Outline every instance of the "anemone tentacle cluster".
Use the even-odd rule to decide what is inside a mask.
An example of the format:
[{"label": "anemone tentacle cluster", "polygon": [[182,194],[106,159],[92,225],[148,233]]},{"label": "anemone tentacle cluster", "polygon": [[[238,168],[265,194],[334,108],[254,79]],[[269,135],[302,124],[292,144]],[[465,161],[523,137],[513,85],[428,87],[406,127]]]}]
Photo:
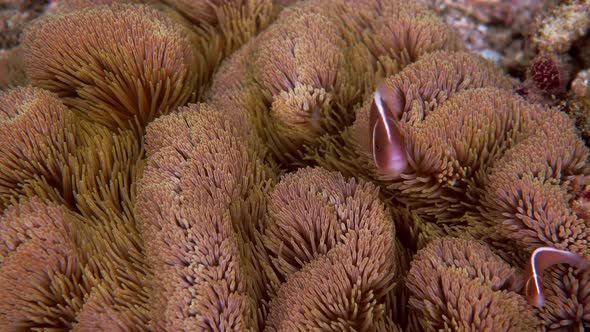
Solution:
[{"label": "anemone tentacle cluster", "polygon": [[[262,0],[155,0],[145,1],[63,0],[54,13],[32,23],[21,40],[28,85],[0,93],[0,325],[7,330],[150,331],[230,330],[235,331],[431,331],[500,330],[504,331],[579,330],[590,327],[590,181],[589,152],[572,122],[560,111],[530,102],[515,93],[516,84],[493,63],[467,51],[459,36],[423,5],[399,0],[310,0],[297,2]],[[539,251],[563,254],[546,258]]]}]

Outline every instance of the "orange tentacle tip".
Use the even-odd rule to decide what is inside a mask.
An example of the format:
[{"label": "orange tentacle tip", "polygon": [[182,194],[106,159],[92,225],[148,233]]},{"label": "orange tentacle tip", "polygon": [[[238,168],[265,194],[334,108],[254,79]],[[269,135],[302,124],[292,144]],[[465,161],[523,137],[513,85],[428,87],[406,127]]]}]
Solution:
[{"label": "orange tentacle tip", "polygon": [[590,263],[580,256],[575,253],[550,247],[539,247],[533,251],[529,260],[525,267],[524,276],[525,280],[524,295],[531,304],[537,307],[543,307],[545,300],[543,293],[542,278],[542,273],[548,268],[557,264],[568,264],[583,269],[590,269]]}]

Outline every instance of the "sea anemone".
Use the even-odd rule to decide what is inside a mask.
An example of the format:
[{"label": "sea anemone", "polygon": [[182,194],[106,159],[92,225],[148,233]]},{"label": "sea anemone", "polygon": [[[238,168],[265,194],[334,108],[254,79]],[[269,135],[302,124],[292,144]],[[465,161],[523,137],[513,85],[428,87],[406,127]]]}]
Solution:
[{"label": "sea anemone", "polygon": [[[394,123],[398,123],[403,133],[413,131],[412,127],[420,127],[432,112],[454,94],[463,90],[487,87],[508,88],[512,87],[512,82],[502,74],[494,64],[478,56],[464,52],[447,52],[441,51],[426,54],[397,74],[389,77],[379,84],[379,100],[383,101],[382,105],[392,113]],[[342,171],[351,176],[360,176],[368,179],[387,182],[391,180],[402,181],[399,174],[388,174],[377,169],[374,162],[373,145],[372,141],[374,124],[370,124],[371,104],[376,96],[372,95],[356,112],[356,119],[352,126],[343,130],[340,138],[324,138],[310,157],[324,167]],[[436,158],[426,158],[421,151],[412,152],[409,145],[414,143],[408,140],[402,144],[408,153],[415,153],[412,168],[408,167],[406,173],[411,176],[415,172],[427,172],[428,167],[419,163],[436,162]],[[421,179],[415,179],[418,187]],[[471,114],[467,108],[466,113]]]},{"label": "sea anemone", "polygon": [[347,181],[342,175],[336,172],[329,172],[320,168],[304,168],[292,174],[286,175],[269,195],[267,224],[262,240],[272,266],[272,276],[268,279],[276,279],[283,283],[293,273],[301,269],[316,258],[327,253],[342,242],[348,233],[366,229],[379,233],[384,231],[380,229],[373,230],[373,226],[379,228],[390,223],[388,215],[378,197],[377,187],[364,182],[358,183],[353,179]]},{"label": "sea anemone", "polygon": [[454,31],[421,3],[415,2],[410,3],[393,1],[384,5],[382,14],[369,21],[368,26],[362,33],[362,39],[377,65],[376,69],[381,77],[387,77],[396,74],[406,66],[418,60],[424,55],[438,50],[459,51],[466,49],[464,43]]},{"label": "sea anemone", "polygon": [[[373,87],[375,78],[381,67],[386,66],[385,72],[401,67],[427,53],[437,49],[461,49],[461,44],[450,31],[438,29],[442,24],[421,5],[406,7],[394,1],[378,5],[370,1],[357,3],[338,0],[328,1],[308,1],[300,3],[282,11],[275,23],[236,53],[222,69],[214,82],[210,102],[215,104],[229,97],[235,106],[246,110],[269,146],[275,158],[286,170],[301,165],[307,150],[312,149],[325,137],[339,136],[342,130],[353,123],[355,114],[351,111]],[[391,25],[401,23],[404,28],[397,37],[387,38]],[[351,31],[342,19],[353,23],[361,31]],[[412,27],[423,24],[416,35],[411,35]],[[404,18],[400,21],[389,17],[394,14]],[[234,87],[228,91],[220,89],[228,86]],[[383,62],[388,65],[377,65],[375,61]],[[366,59],[374,59],[372,65]]]},{"label": "sea anemone", "polygon": [[243,118],[231,117],[209,105],[203,104],[189,106],[156,121],[149,126],[146,135],[148,158],[146,169],[139,187],[137,210],[142,222],[141,227],[147,257],[154,274],[153,293],[150,301],[154,323],[158,330],[195,329],[256,329],[260,324],[257,307],[262,295],[261,279],[253,256],[252,238],[259,218],[259,208],[263,202],[263,193],[269,173],[260,161],[255,139]]},{"label": "sea anemone", "polygon": [[498,243],[514,243],[520,252],[527,254],[541,246],[549,246],[574,252],[590,259],[590,252],[587,245],[590,240],[590,231],[587,226],[587,221],[578,217],[571,206],[572,194],[576,193],[572,184],[576,182],[585,183],[590,171],[587,163],[588,151],[568,117],[560,111],[550,110],[540,113],[538,119],[530,124],[526,134],[504,153],[503,157],[495,162],[484,182],[480,204],[484,222],[495,230],[489,234],[497,239]]},{"label": "sea anemone", "polygon": [[[589,254],[590,181],[587,150],[571,122],[562,112],[529,102],[514,91],[515,83],[490,61],[466,51],[460,38],[422,5],[396,0],[307,0],[285,6],[289,1],[253,0],[139,1],[129,0],[60,0],[61,8],[28,27],[21,50],[31,85],[0,94],[0,130],[7,134],[0,141],[0,294],[0,324],[10,330],[48,329],[81,331],[278,330],[386,331],[583,329],[589,323]],[[555,266],[536,253],[549,248],[577,259]],[[555,86],[552,64],[538,66],[541,88]]]},{"label": "sea anemone", "polygon": [[535,331],[540,326],[532,308],[518,292],[522,286],[521,280],[512,267],[491,251],[487,246],[471,240],[443,238],[435,240],[417,253],[412,262],[406,283],[411,293],[409,304],[412,310],[410,314],[418,316],[416,329],[420,328],[427,331],[472,329],[479,331],[487,330],[494,331]]},{"label": "sea anemone", "polygon": [[265,269],[269,275],[268,279],[275,282],[272,286],[279,287],[277,294],[270,305],[267,327],[270,331],[291,331],[306,326],[313,329],[339,331],[352,329],[364,331],[379,330],[391,330],[397,328],[387,313],[386,299],[395,284],[395,233],[393,224],[378,197],[378,192],[372,184],[344,179],[341,174],[317,168],[305,168],[283,178],[270,195],[269,202],[269,224],[262,239],[272,267]]},{"label": "sea anemone", "polygon": [[286,165],[300,157],[302,146],[312,144],[317,137],[327,133],[337,133],[340,128],[352,121],[352,117],[346,113],[345,107],[351,100],[340,99],[348,95],[343,90],[352,83],[346,69],[347,63],[343,51],[345,44],[338,26],[325,16],[313,13],[306,13],[296,17],[287,9],[269,29],[263,32],[257,40],[256,48],[252,50],[252,73],[254,81],[249,84],[258,104],[248,105],[257,121],[275,157]]},{"label": "sea anemone", "polygon": [[554,267],[546,271],[543,278],[545,301],[545,305],[540,311],[538,315],[544,326],[547,331],[582,331],[588,328],[590,320],[590,274],[588,269],[583,270],[576,268],[564,265]]},{"label": "sea anemone", "polygon": [[132,128],[141,131],[144,126],[160,114],[165,114],[186,103],[194,91],[195,72],[191,67],[193,60],[193,52],[186,30],[152,7],[142,5],[114,4],[110,6],[99,6],[47,17],[28,28],[22,39],[28,76],[32,85],[44,88],[57,94],[66,105],[88,120],[112,128]]},{"label": "sea anemone", "polygon": [[0,221],[0,289],[2,296],[0,303],[0,324],[8,330],[51,329],[70,329],[76,321],[76,314],[82,307],[90,286],[83,270],[84,260],[80,257],[76,242],[76,223],[68,212],[67,208],[51,203],[46,204],[36,197],[6,209]]},{"label": "sea anemone", "polygon": [[36,191],[38,195],[61,201],[62,194],[67,201],[72,202],[72,192],[71,175],[67,163],[69,154],[74,152],[75,146],[76,120],[71,112],[54,94],[39,88],[28,87],[15,89],[0,93],[0,130],[3,134],[0,140],[0,210],[16,198],[22,195],[26,196],[28,190]]}]

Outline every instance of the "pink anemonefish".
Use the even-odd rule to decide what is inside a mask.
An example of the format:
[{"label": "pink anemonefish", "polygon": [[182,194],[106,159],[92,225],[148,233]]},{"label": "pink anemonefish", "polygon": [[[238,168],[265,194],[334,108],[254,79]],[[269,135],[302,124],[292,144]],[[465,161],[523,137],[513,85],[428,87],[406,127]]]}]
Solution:
[{"label": "pink anemonefish", "polygon": [[590,268],[590,263],[584,260],[584,258],[572,252],[571,252],[550,247],[540,247],[534,250],[527,265],[525,266],[524,277],[525,283],[524,290],[525,296],[531,304],[537,307],[543,307],[545,300],[542,285],[542,274],[544,270],[556,264],[569,264],[577,267],[581,269],[586,269]]},{"label": "pink anemonefish", "polygon": [[398,176],[407,168],[408,162],[401,131],[399,125],[399,121],[403,108],[403,102],[386,83],[383,81],[378,84],[370,110],[369,122],[372,147],[372,153],[375,165],[380,174],[388,176]]}]

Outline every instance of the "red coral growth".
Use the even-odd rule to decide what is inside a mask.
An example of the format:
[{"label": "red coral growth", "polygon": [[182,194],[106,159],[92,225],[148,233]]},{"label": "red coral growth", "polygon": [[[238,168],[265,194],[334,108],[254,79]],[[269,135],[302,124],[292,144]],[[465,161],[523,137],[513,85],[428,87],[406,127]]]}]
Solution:
[{"label": "red coral growth", "polygon": [[532,60],[530,67],[530,77],[535,87],[544,93],[549,93],[547,94],[562,92],[564,91],[567,80],[563,67],[557,59],[556,57],[547,55],[543,56],[541,55]]}]

